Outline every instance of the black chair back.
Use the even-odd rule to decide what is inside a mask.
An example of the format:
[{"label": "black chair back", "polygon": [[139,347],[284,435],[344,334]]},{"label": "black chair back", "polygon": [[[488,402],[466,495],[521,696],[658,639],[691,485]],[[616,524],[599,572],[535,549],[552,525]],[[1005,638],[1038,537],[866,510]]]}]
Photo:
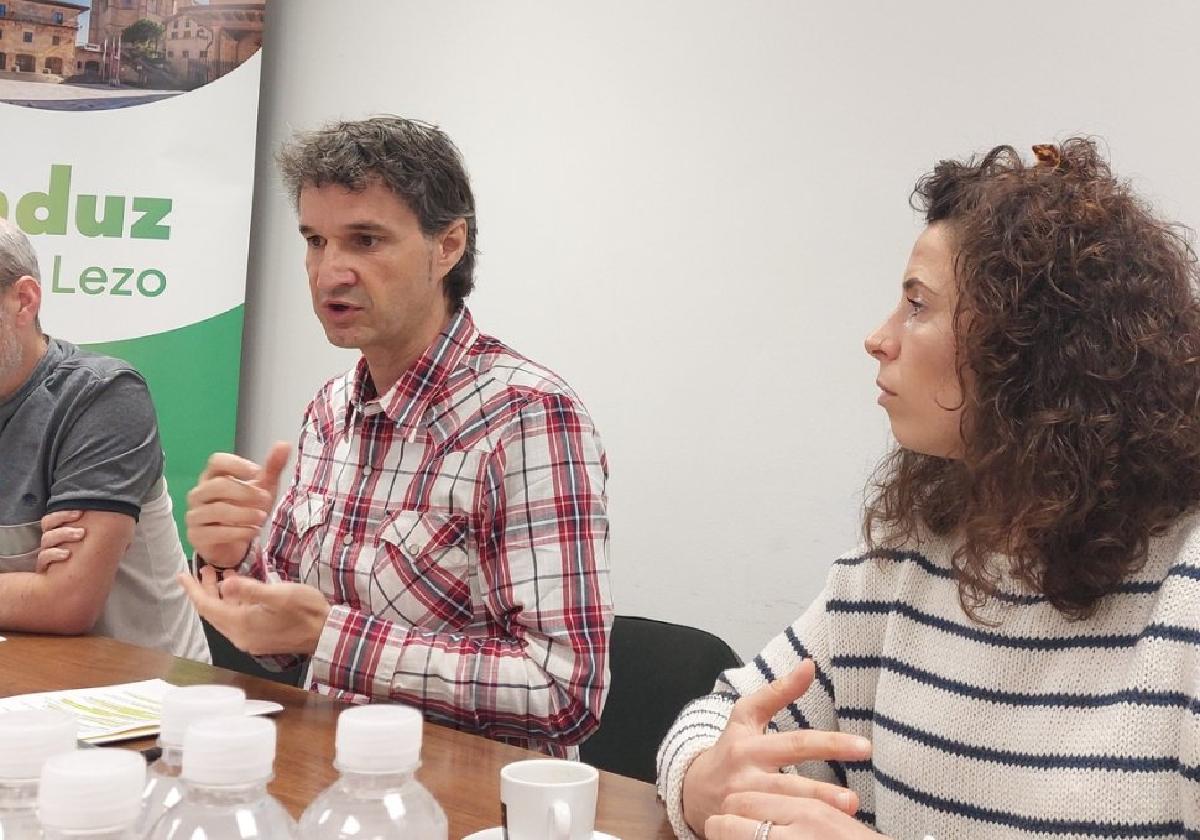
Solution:
[{"label": "black chair back", "polygon": [[300,665],[281,671],[272,671],[265,668],[250,655],[238,649],[222,634],[206,621],[201,620],[209,646],[213,665],[282,683],[306,687],[302,682],[306,672],[307,661]]},{"label": "black chair back", "polygon": [[723,640],[703,630],[640,617],[615,616],[610,643],[611,687],[598,730],[581,745],[581,760],[598,768],[649,782],[655,781],[655,757],[658,746],[679,713],[688,702],[710,692],[718,675],[726,669],[742,665],[741,659]]}]

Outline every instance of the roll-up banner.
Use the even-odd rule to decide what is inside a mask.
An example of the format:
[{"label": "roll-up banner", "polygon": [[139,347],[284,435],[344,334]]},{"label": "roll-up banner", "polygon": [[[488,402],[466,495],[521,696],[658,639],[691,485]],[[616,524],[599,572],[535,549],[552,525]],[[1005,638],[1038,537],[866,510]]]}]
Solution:
[{"label": "roll-up banner", "polygon": [[187,0],[0,0],[0,214],[29,234],[40,258],[43,291],[42,326],[48,334],[130,362],[147,378],[158,414],[166,460],[166,474],[182,536],[183,499],[212,451],[232,451],[235,436],[260,77],[260,54],[266,1]]}]

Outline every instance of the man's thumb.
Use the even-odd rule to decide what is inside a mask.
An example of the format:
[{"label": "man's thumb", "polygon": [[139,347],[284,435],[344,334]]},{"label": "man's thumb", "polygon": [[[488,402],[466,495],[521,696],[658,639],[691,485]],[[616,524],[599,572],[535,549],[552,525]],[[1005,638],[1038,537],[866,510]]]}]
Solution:
[{"label": "man's thumb", "polygon": [[259,487],[271,493],[272,497],[277,497],[281,474],[287,465],[290,454],[290,444],[283,442],[276,442],[269,451],[264,461],[259,475],[256,481]]},{"label": "man's thumb", "polygon": [[277,590],[270,584],[240,575],[235,575],[220,581],[220,593],[222,598],[234,602],[270,605],[276,601]]}]

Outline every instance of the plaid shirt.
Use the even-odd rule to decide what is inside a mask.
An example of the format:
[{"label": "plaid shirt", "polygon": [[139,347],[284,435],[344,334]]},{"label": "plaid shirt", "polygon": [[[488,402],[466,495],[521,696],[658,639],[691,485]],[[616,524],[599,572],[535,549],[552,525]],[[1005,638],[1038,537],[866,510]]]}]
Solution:
[{"label": "plaid shirt", "polygon": [[251,573],[264,580],[277,576],[317,586],[333,606],[310,665],[311,687],[344,700],[388,699],[418,706],[432,719],[554,755],[569,756],[598,725],[608,683],[608,640],[612,622],[606,505],[607,462],[598,434],[575,393],[557,376],[478,331],[465,307],[420,359],[382,397],[375,392],[365,360],[321,389],[305,413],[294,480],[273,516],[266,550],[251,557]]}]

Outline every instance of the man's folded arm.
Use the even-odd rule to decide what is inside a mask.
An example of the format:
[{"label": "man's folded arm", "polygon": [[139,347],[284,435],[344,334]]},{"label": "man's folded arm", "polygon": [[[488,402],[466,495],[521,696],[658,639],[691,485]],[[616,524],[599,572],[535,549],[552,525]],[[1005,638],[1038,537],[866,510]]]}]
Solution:
[{"label": "man's folded arm", "polygon": [[0,628],[15,631],[72,635],[89,633],[99,619],[111,589],[118,565],[133,539],[135,520],[127,514],[101,510],[86,510],[76,525],[86,530],[83,540],[73,545],[69,562],[55,563],[44,572],[12,572],[0,575]]},{"label": "man's folded arm", "polygon": [[52,468],[52,479],[44,513],[78,509],[84,514],[74,525],[85,530],[83,541],[71,547],[71,557],[39,573],[8,572],[0,576],[0,628],[71,635],[89,632],[99,619],[112,587],[117,568],[132,541],[141,506],[163,474],[163,459],[154,409],[146,383],[139,373],[119,366],[99,372],[77,385],[68,409],[61,420],[61,434]]}]

